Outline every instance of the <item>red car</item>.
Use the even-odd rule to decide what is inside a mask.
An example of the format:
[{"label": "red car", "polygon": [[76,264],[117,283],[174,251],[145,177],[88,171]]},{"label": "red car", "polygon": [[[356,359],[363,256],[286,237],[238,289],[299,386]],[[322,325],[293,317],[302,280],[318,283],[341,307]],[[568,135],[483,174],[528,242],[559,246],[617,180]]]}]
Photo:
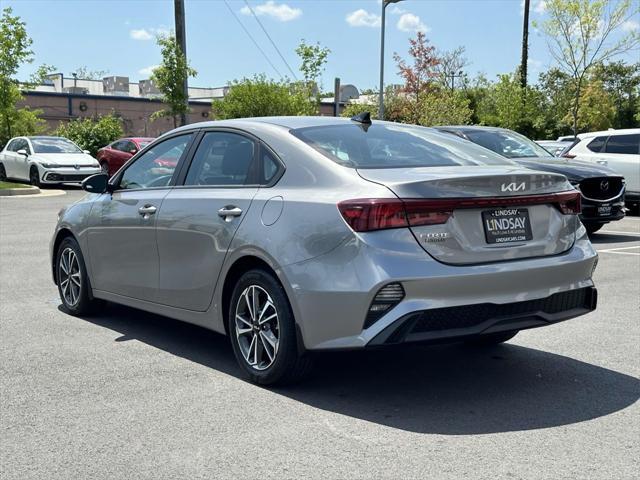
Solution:
[{"label": "red car", "polygon": [[117,140],[97,151],[97,158],[100,163],[103,172],[111,176],[136,153],[154,140],[154,138],[140,137],[133,137],[131,138],[125,138]]}]

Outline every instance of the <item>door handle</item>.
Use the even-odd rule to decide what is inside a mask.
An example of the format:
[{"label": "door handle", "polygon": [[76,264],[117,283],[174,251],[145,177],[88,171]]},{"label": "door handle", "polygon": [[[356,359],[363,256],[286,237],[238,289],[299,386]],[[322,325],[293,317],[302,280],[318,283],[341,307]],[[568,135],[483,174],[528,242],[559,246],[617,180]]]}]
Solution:
[{"label": "door handle", "polygon": [[222,208],[218,210],[218,215],[228,222],[232,221],[234,217],[238,217],[242,214],[242,210],[236,206],[230,205]]},{"label": "door handle", "polygon": [[140,215],[145,219],[149,218],[152,215],[156,213],[157,209],[155,206],[151,205],[146,205],[144,206],[139,208],[138,210]]}]

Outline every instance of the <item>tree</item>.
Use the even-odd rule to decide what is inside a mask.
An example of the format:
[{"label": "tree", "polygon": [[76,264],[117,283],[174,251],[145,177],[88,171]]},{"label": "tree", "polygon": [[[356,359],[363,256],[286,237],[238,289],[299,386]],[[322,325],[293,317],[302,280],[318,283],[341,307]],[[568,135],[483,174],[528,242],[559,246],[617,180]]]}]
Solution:
[{"label": "tree", "polygon": [[611,127],[617,129],[639,127],[640,123],[636,121],[634,117],[638,111],[637,106],[637,102],[640,97],[640,62],[628,65],[620,61],[606,64],[599,64],[595,65],[591,76],[592,80],[600,81],[604,90],[608,93],[612,100],[615,107],[615,115]]},{"label": "tree", "polygon": [[264,74],[232,82],[228,93],[221,99],[214,100],[212,104],[212,110],[215,117],[223,119],[247,117],[297,115],[312,115],[317,113],[317,104],[309,97],[307,89],[298,83],[289,83],[285,81],[279,82],[268,78]]},{"label": "tree", "polygon": [[95,118],[83,118],[69,121],[68,123],[61,123],[54,133],[56,135],[65,137],[73,141],[84,150],[88,150],[91,155],[95,156],[98,150],[115,140],[123,136],[122,120],[116,116],[112,114]]},{"label": "tree", "polygon": [[[612,98],[603,87],[602,81],[597,80],[593,80],[588,83],[586,83],[580,98],[580,106],[577,124],[579,130],[588,131],[593,131],[606,130],[612,126],[616,111]],[[574,119],[570,111],[565,118],[565,122],[569,123]]]},{"label": "tree", "polygon": [[178,126],[177,120],[180,115],[188,113],[189,109],[183,88],[185,82],[188,77],[194,77],[198,74],[195,69],[191,68],[185,56],[179,48],[174,34],[166,36],[157,36],[157,43],[161,48],[162,61],[160,65],[154,69],[151,77],[159,91],[161,92],[163,101],[167,106],[167,108],[154,113],[152,118],[165,117],[173,117],[174,127]]},{"label": "tree", "polygon": [[437,77],[441,86],[453,89],[453,80],[457,76],[463,75],[463,69],[469,65],[469,61],[464,56],[466,50],[464,46],[460,46],[450,51],[441,51],[437,52],[438,64],[434,66],[435,72],[437,72]]},{"label": "tree", "polygon": [[459,92],[452,92],[447,89],[440,89],[428,92],[424,95],[420,105],[420,115],[419,124],[425,126],[452,125],[461,125],[470,123],[472,111],[469,107],[469,99]]},{"label": "tree", "polygon": [[404,79],[405,84],[403,89],[404,93],[412,97],[414,101],[414,105],[411,121],[414,123],[418,123],[420,116],[418,106],[420,102],[420,95],[426,92],[431,82],[438,74],[436,67],[439,63],[439,59],[433,46],[428,45],[428,40],[423,32],[418,32],[416,38],[408,40],[410,43],[409,54],[412,59],[412,64],[407,64],[404,59],[395,52],[394,57],[398,67],[399,75]]},{"label": "tree", "polygon": [[295,51],[301,60],[300,70],[303,75],[305,84],[312,89],[315,85],[316,93],[320,91],[322,87],[318,80],[324,69],[328,56],[331,51],[325,47],[321,47],[319,42],[314,45],[308,45],[303,38]]},{"label": "tree", "polygon": [[87,66],[78,66],[73,73],[80,79],[97,80],[101,80],[109,72],[105,70],[89,70]]},{"label": "tree", "polygon": [[640,33],[633,31],[623,34],[616,40],[611,40],[612,35],[633,15],[639,11],[636,7],[631,8],[631,0],[546,0],[547,18],[540,26],[547,39],[547,43],[551,54],[563,71],[570,75],[573,86],[573,95],[571,116],[573,134],[577,135],[579,129],[578,122],[581,94],[588,74],[595,64],[604,62],[619,54],[629,51],[640,43]]},{"label": "tree", "polygon": [[31,63],[33,59],[33,53],[31,49],[32,41],[27,32],[25,23],[17,16],[12,16],[12,8],[4,8],[0,22],[0,144],[4,145],[13,136],[36,133],[39,127],[38,116],[38,111],[15,108],[22,97],[19,82],[13,78],[23,63]]}]

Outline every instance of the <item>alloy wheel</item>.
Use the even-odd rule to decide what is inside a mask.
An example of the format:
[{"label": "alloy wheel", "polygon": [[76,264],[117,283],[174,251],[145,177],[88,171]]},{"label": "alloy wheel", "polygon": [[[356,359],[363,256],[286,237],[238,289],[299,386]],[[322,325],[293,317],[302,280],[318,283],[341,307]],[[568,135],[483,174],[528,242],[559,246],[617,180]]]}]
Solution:
[{"label": "alloy wheel", "polygon": [[80,298],[81,288],[81,272],[78,258],[75,252],[72,248],[66,248],[60,256],[59,265],[59,281],[65,303],[71,307],[75,306],[78,302]]},{"label": "alloy wheel", "polygon": [[235,332],[240,350],[246,362],[253,368],[257,370],[264,370],[270,367],[275,360],[278,352],[280,330],[277,310],[272,299],[266,290],[257,285],[249,285],[239,296],[235,311]]}]

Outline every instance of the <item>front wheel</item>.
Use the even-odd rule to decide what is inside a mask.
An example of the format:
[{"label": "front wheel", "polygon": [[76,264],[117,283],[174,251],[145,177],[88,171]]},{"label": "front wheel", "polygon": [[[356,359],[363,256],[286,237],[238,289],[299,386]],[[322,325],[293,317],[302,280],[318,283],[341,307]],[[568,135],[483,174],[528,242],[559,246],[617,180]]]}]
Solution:
[{"label": "front wheel", "polygon": [[584,225],[589,235],[594,233],[600,230],[604,225],[605,224],[599,223],[596,224],[588,223]]},{"label": "front wheel", "polygon": [[33,165],[30,169],[29,179],[32,186],[39,187],[41,186],[41,181],[39,172],[37,167]]},{"label": "front wheel", "polygon": [[92,312],[97,304],[97,301],[91,298],[90,291],[90,285],[82,253],[80,247],[75,239],[71,237],[67,237],[61,243],[57,251],[56,262],[56,275],[59,294],[64,308],[69,313],[73,315],[84,315]]},{"label": "front wheel", "polygon": [[102,161],[100,164],[101,170],[102,173],[108,175],[108,176],[110,175],[109,170],[109,165],[106,161]]},{"label": "front wheel", "polygon": [[228,314],[228,329],[235,356],[242,369],[254,383],[265,385],[289,383],[299,380],[308,372],[311,364],[309,357],[298,353],[295,320],[284,289],[273,275],[261,269],[254,269],[243,274],[235,285]]},{"label": "front wheel", "polygon": [[6,171],[4,165],[0,163],[0,181],[5,181],[7,180]]}]

